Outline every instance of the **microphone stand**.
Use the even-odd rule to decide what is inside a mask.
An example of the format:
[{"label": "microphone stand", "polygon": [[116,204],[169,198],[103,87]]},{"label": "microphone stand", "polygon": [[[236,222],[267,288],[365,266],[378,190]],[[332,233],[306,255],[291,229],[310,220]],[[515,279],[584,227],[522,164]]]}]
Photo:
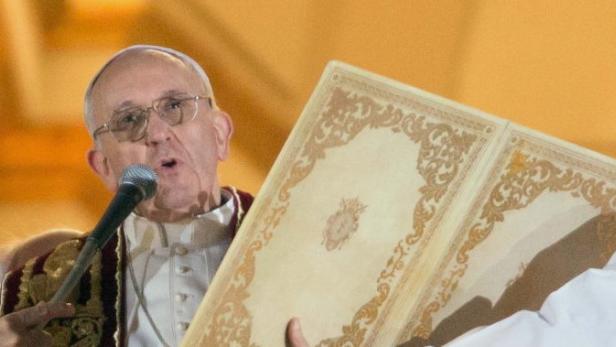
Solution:
[{"label": "microphone stand", "polygon": [[[149,167],[137,164],[129,166],[124,172],[122,177],[121,182],[115,195],[101,219],[87,238],[71,270],[49,302],[54,303],[64,302],[70,293],[90,266],[94,258],[111,238],[114,234],[119,226],[137,205],[140,202],[153,196],[155,192],[157,176]],[[38,325],[38,329],[43,329],[47,322],[43,322]]]},{"label": "microphone stand", "polygon": [[130,183],[122,183],[106,211],[99,222],[91,233],[87,238],[85,243],[76,260],[73,267],[63,282],[61,286],[49,302],[52,303],[63,302],[67,297],[91,264],[94,257],[105,245],[111,238],[119,226],[136,206],[146,196],[137,185]]}]

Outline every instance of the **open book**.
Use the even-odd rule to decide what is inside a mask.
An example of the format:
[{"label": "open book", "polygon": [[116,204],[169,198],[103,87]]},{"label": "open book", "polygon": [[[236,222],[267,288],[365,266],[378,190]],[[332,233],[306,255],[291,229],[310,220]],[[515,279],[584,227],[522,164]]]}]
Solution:
[{"label": "open book", "polygon": [[462,105],[339,62],[329,63],[320,81],[265,182],[204,299],[184,341],[184,346],[284,346],[284,329],[290,317],[300,317],[305,335],[311,344],[321,346],[374,346],[442,344],[476,326],[488,324],[521,309],[537,309],[547,295],[587,267],[603,265],[616,248],[616,219],[611,214],[616,206],[616,160],[558,140]]}]

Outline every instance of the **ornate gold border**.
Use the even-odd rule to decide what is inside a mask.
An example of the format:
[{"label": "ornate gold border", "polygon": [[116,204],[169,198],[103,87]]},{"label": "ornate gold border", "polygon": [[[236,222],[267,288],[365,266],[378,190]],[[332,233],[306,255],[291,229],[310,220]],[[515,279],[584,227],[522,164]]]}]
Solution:
[{"label": "ornate gold border", "polygon": [[[421,197],[414,209],[413,220],[413,231],[397,243],[385,268],[377,278],[377,293],[356,312],[351,323],[342,327],[342,336],[326,339],[320,342],[318,346],[359,345],[365,340],[369,325],[375,322],[382,305],[391,293],[394,279],[405,267],[404,261],[411,247],[422,238],[428,222],[439,212],[438,208],[452,193],[448,186],[460,175],[462,165],[468,157],[475,157],[481,146],[476,146],[471,152],[472,145],[485,143],[485,137],[492,129],[484,124],[472,123],[475,133],[454,130],[449,124],[428,122],[425,116],[414,112],[406,113],[392,103],[380,104],[372,98],[354,91],[347,91],[339,85],[350,81],[340,74],[333,73],[332,80],[339,82],[324,93],[328,96],[323,112],[311,126],[307,141],[299,151],[299,155],[289,170],[274,201],[265,216],[262,227],[244,251],[244,255],[222,297],[216,306],[206,332],[199,341],[199,345],[250,345],[251,316],[242,302],[249,296],[248,288],[255,275],[255,254],[266,246],[279,222],[289,206],[292,189],[309,175],[318,160],[324,158],[326,150],[346,144],[365,129],[388,128],[394,133],[404,134],[412,141],[421,145],[417,168],[427,184],[420,188]],[[432,109],[438,112],[437,118],[458,119],[437,109]]]},{"label": "ornate gold border", "polygon": [[[455,265],[449,270],[451,256],[444,262],[438,273],[448,272],[446,279],[438,279],[441,288],[427,300],[423,300],[419,307],[420,317],[409,322],[406,329],[407,333],[405,340],[414,337],[428,338],[433,329],[432,316],[447,304],[458,284],[468,268],[469,253],[488,237],[497,223],[504,221],[506,212],[524,208],[545,192],[568,192],[574,197],[584,199],[593,206],[601,209],[602,213],[614,212],[616,208],[616,189],[596,177],[589,177],[570,169],[562,169],[544,157],[549,157],[553,160],[579,168],[600,172],[611,179],[615,177],[615,172],[605,169],[605,165],[596,165],[586,160],[579,159],[579,154],[562,148],[554,149],[554,146],[537,139],[514,132],[508,148],[504,151],[498,164],[492,170],[490,177],[499,177],[497,182],[484,188],[489,190],[489,195],[483,191],[475,202],[472,210],[481,211],[478,220],[476,214],[466,221],[462,230],[468,230],[457,238],[451,249],[455,251]],[[505,173],[499,175],[505,165]],[[501,160],[507,160],[507,164],[503,165]]]}]

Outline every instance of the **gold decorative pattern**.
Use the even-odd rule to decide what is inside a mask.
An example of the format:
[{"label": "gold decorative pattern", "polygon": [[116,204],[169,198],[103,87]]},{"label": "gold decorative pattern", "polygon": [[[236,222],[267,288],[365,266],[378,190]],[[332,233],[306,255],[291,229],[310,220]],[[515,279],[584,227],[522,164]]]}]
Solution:
[{"label": "gold decorative pattern", "polygon": [[[66,318],[57,318],[49,321],[44,330],[53,336],[53,346],[95,346],[99,344],[102,334],[102,328],[104,320],[102,305],[100,298],[101,294],[101,256],[99,252],[94,258],[92,265],[89,270],[91,288],[88,300],[85,304],[79,304],[76,299],[80,297],[78,286],[69,296],[67,301],[73,303],[76,312],[74,316]],[[39,301],[49,301],[60,286],[72,267],[81,248],[81,240],[70,240],[58,245],[44,261],[41,273],[32,275],[35,259],[28,261],[23,271],[18,295],[19,302],[14,311],[36,305]]]},{"label": "gold decorative pattern", "polygon": [[[101,298],[101,269],[102,267],[100,251],[93,258],[92,265],[89,270],[91,287],[89,297],[85,305],[76,304],[76,291],[72,292],[70,301],[74,304],[76,312],[74,316],[67,319],[55,319],[49,322],[45,329],[49,332],[56,332],[63,331],[62,334],[54,335],[54,346],[65,346],[69,345],[73,347],[90,346],[97,346],[102,336],[102,328],[104,320]],[[44,267],[46,272],[54,275],[51,280],[55,285],[59,286],[68,272],[60,268],[70,264],[72,265],[78,254],[77,248],[79,245],[79,241],[75,240],[60,245],[50,257],[54,256],[52,262],[46,261]],[[77,242],[71,245],[70,242]],[[63,340],[68,337],[68,341]]]},{"label": "gold decorative pattern", "polygon": [[[48,256],[43,265],[43,273],[37,274],[33,276],[29,284],[28,292],[30,296],[31,305],[35,305],[41,301],[49,301],[61,286],[63,281],[67,276],[74,265],[75,260],[79,254],[80,244],[80,240],[70,240],[57,246],[55,250]],[[75,302],[79,294],[78,287],[66,298],[70,302]]]},{"label": "gold decorative pattern", "polygon": [[353,233],[359,228],[359,218],[361,213],[365,210],[367,206],[361,203],[357,197],[352,199],[342,199],[338,210],[328,218],[323,234],[323,241],[322,243],[328,251],[341,248],[343,243],[349,239],[352,233]]},{"label": "gold decorative pattern", "polygon": [[369,327],[377,318],[382,305],[390,295],[395,276],[403,270],[410,247],[422,238],[427,224],[434,216],[448,191],[449,185],[458,175],[461,166],[477,139],[477,135],[457,130],[445,123],[432,123],[427,121],[425,116],[411,112],[407,113],[393,104],[381,104],[371,97],[346,90],[336,85],[328,94],[325,107],[313,126],[306,142],[301,149],[266,214],[261,228],[243,253],[243,257],[222,297],[215,306],[211,320],[198,344],[210,346],[250,345],[252,316],[242,302],[249,296],[248,288],[254,277],[256,253],[267,245],[290,203],[291,190],[309,175],[318,160],[324,158],[326,150],[347,144],[361,132],[367,129],[389,128],[393,133],[403,135],[420,146],[417,169],[426,182],[420,189],[421,197],[415,207],[413,215],[413,230],[394,246],[393,253],[377,280],[376,294],[356,312],[351,323],[342,327],[342,335],[321,341],[318,346],[359,346],[364,340]]},{"label": "gold decorative pattern", "polygon": [[487,199],[481,208],[481,212],[477,220],[467,225],[465,235],[462,243],[455,254],[455,263],[445,279],[440,281],[440,289],[427,301],[430,301],[418,310],[422,313],[418,319],[410,321],[406,330],[411,332],[409,336],[416,336],[427,339],[432,331],[432,316],[447,304],[460,280],[464,275],[468,267],[469,254],[490,235],[496,224],[504,220],[506,212],[524,208],[534,201],[537,197],[546,192],[569,192],[573,197],[584,199],[592,206],[598,208],[605,214],[614,212],[616,205],[616,190],[605,182],[591,176],[586,176],[581,173],[569,168],[563,169],[548,160],[531,155],[523,150],[524,146],[529,144],[523,140],[514,138],[512,150],[506,170],[498,179],[491,190]]},{"label": "gold decorative pattern", "polygon": [[33,268],[35,264],[35,259],[29,259],[26,263],[22,271],[21,280],[19,287],[19,291],[18,296],[19,300],[14,309],[16,311],[20,310],[27,307],[30,307],[28,291],[29,291],[30,281],[32,277]]}]

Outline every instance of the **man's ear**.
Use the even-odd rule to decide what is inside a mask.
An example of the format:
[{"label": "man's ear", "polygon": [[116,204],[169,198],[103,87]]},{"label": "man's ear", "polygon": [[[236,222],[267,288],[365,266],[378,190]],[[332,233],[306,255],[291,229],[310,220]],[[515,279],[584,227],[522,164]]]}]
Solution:
[{"label": "man's ear", "polygon": [[117,184],[115,176],[112,171],[109,165],[107,157],[99,150],[95,148],[91,148],[87,153],[87,160],[89,165],[96,174],[103,182],[107,188],[111,191],[115,191],[117,188]]},{"label": "man's ear", "polygon": [[230,140],[234,130],[232,121],[229,115],[225,112],[221,111],[217,111],[214,116],[212,120],[213,126],[215,130],[218,160],[223,161],[228,157]]}]

